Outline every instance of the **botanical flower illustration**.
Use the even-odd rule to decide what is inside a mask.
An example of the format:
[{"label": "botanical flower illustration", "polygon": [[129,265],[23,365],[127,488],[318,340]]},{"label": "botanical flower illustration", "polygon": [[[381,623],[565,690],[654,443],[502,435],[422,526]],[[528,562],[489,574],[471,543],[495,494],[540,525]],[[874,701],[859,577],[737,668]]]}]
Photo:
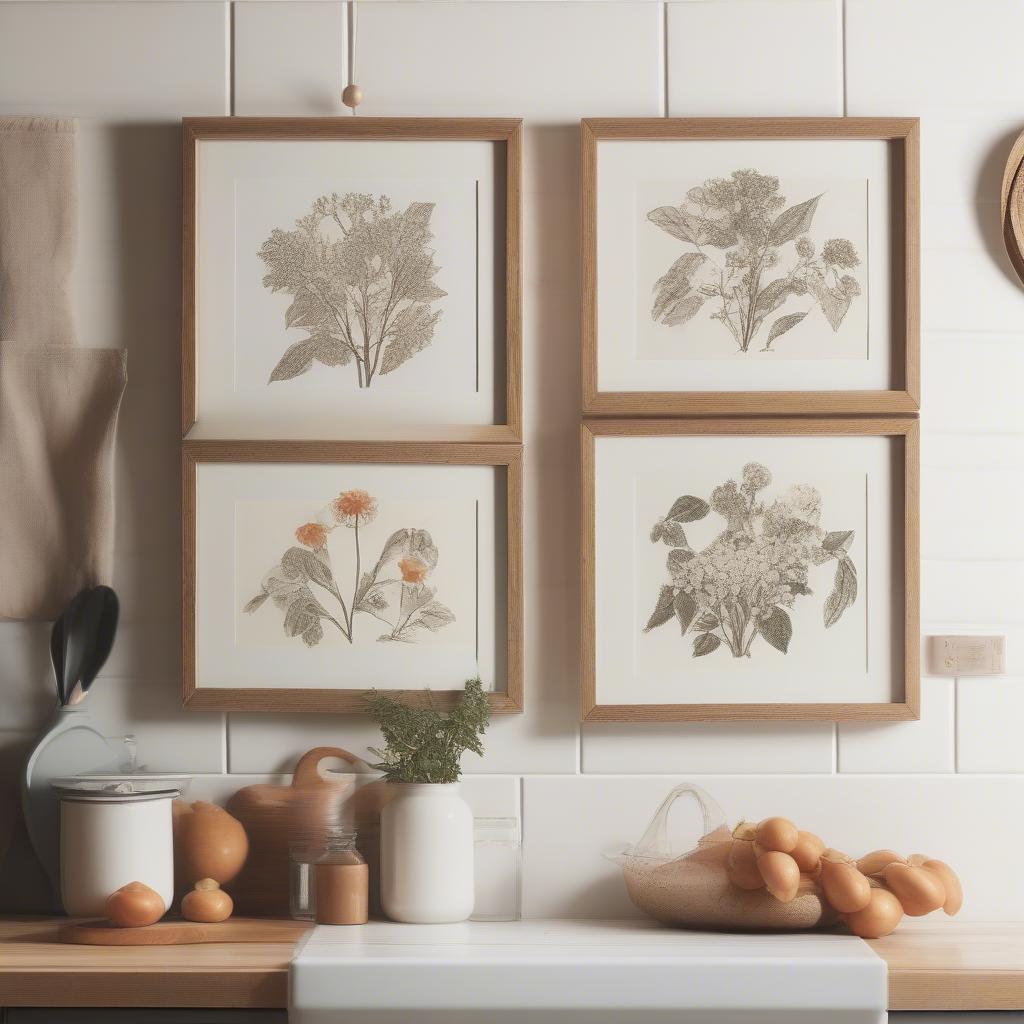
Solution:
[{"label": "botanical flower illustration", "polygon": [[390,197],[355,193],[333,194],[315,199],[311,213],[298,219],[293,232],[275,228],[258,252],[268,270],[262,283],[273,292],[283,291],[294,297],[285,315],[285,327],[305,328],[309,336],[289,346],[270,375],[269,383],[292,379],[307,372],[316,361],[330,367],[354,364],[359,388],[369,388],[376,375],[392,372],[431,344],[441,311],[432,311],[431,303],[447,295],[433,280],[439,269],[428,246],[433,203],[413,202],[403,211],[392,211]]},{"label": "botanical flower illustration", "polygon": [[374,519],[377,513],[377,501],[364,490],[351,490],[341,493],[332,503],[332,508],[339,524],[356,527],[360,519],[366,524]]},{"label": "botanical flower illustration", "polygon": [[[661,586],[654,611],[644,629],[646,633],[674,619],[684,635],[693,630],[692,656],[706,656],[724,645],[735,658],[751,656],[751,649],[759,636],[781,653],[787,654],[794,629],[788,612],[798,597],[810,596],[809,566],[836,561],[833,589],[823,605],[824,628],[832,627],[857,598],[857,570],[848,553],[854,538],[854,530],[827,532],[820,526],[821,494],[810,485],[794,485],[772,500],[759,496],[772,482],[771,472],[759,462],[744,465],[740,483],[730,478],[712,491],[709,502],[692,495],[680,496],[651,529],[650,540],[668,546],[667,571],[671,582]],[[701,551],[695,551],[688,542],[683,525],[703,519],[712,510],[726,522],[726,529]]]},{"label": "botanical flower illustration", "polygon": [[[853,243],[841,237],[825,241],[819,257],[808,233],[823,193],[786,208],[786,197],[780,194],[779,178],[748,169],[734,171],[729,178],[713,178],[689,190],[679,207],[664,206],[649,211],[648,220],[692,249],[682,254],[653,286],[652,320],[672,328],[692,319],[710,302],[710,319],[720,321],[732,336],[740,352],[747,352],[769,317],[792,300],[810,296],[820,307],[833,332],[837,332],[853,301],[862,292],[856,278],[848,273],[861,263]],[[771,322],[762,351],[770,352],[774,341],[801,322],[810,313],[810,307],[779,316]],[[792,242],[795,254],[783,271],[784,249]]]},{"label": "botanical flower illustration", "polygon": [[[269,599],[284,613],[283,628],[288,637],[301,637],[306,646],[316,646],[324,637],[324,622],[336,628],[350,644],[355,642],[357,615],[364,614],[385,623],[388,631],[376,637],[378,641],[417,642],[425,631],[436,632],[456,620],[453,612],[434,598],[436,590],[426,582],[438,563],[438,550],[427,530],[412,528],[398,529],[387,538],[372,570],[362,571],[362,540],[359,532],[372,524],[378,513],[378,501],[365,490],[355,489],[342,492],[320,512],[316,520],[300,525],[294,532],[299,545],[288,548],[279,562],[265,574],[259,593],[244,606],[244,613],[254,613]],[[352,590],[348,599],[341,593],[328,545],[331,534],[338,529],[350,530],[353,563]]]},{"label": "botanical flower illustration", "polygon": [[296,539],[302,544],[315,550],[320,550],[326,545],[328,534],[327,529],[319,523],[308,523],[301,526],[295,531]]}]

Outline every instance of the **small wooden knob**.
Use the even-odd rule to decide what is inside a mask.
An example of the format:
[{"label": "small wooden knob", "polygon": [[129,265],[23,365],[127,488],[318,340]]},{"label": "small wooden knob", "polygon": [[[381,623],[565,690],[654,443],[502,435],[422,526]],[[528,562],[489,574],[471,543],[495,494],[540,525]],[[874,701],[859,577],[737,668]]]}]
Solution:
[{"label": "small wooden knob", "polygon": [[355,84],[350,84],[344,88],[342,95],[342,103],[354,110],[363,101],[363,93],[361,87]]}]

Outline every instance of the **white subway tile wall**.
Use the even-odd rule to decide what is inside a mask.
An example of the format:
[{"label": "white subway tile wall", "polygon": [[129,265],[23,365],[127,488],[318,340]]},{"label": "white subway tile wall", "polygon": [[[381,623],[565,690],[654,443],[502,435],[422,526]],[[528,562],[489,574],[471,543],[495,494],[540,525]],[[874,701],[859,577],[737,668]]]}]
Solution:
[{"label": "white subway tile wall", "polygon": [[348,112],[341,102],[341,92],[347,81],[347,29],[344,4],[282,0],[234,4],[233,37],[234,69],[234,115],[327,116]]},{"label": "white subway tile wall", "polygon": [[955,680],[948,678],[925,678],[921,680],[921,720],[891,724],[843,723],[838,724],[838,771],[844,773],[942,773],[955,771]]},{"label": "white subway tile wall", "polygon": [[646,774],[667,771],[701,774],[795,773],[830,773],[834,770],[835,750],[835,729],[831,723],[677,723],[653,724],[640,728],[622,724],[583,724],[582,729],[582,770],[587,773],[612,774]]},{"label": "white subway tile wall", "polygon": [[[696,777],[736,817],[788,812],[851,851],[882,844],[934,853],[954,862],[965,876],[969,917],[1021,917],[1024,894],[996,887],[1023,838],[1012,811],[1024,795],[1024,762],[1018,740],[1024,705],[1024,546],[1018,526],[1024,492],[1024,296],[1002,252],[997,191],[1009,142],[1024,126],[1024,85],[1016,46],[1024,31],[1024,4],[1011,0],[698,0],[691,2],[362,2],[358,4],[354,75],[366,93],[361,115],[520,115],[526,120],[525,169],[526,714],[493,722],[484,760],[467,757],[468,791],[478,814],[514,814],[522,779],[526,914],[631,912],[614,867],[600,858],[604,843],[636,839],[665,792],[682,777]],[[1007,678],[923,681],[922,722],[877,726],[737,724],[579,727],[578,722],[578,119],[583,116],[822,115],[920,115],[922,119],[923,367],[923,633],[1006,633]],[[116,586],[124,599],[124,624],[114,653],[90,700],[107,733],[135,735],[149,768],[198,773],[194,793],[222,797],[252,779],[290,770],[301,751],[325,742],[363,753],[375,730],[358,717],[195,714],[180,709],[178,411],[180,188],[178,118],[187,114],[335,114],[347,75],[346,4],[339,2],[0,1],[0,112],[81,116],[81,240],[76,295],[82,342],[129,348],[129,383],[119,440]],[[14,782],[16,760],[49,711],[46,628],[6,622],[0,626],[0,763]]]},{"label": "white subway tile wall", "polygon": [[958,710],[956,763],[957,771],[965,773],[1024,772],[1024,744],[1021,737],[1021,723],[1024,718],[1024,678],[1007,676],[994,678],[976,677],[957,680],[956,697]]},{"label": "white subway tile wall", "polygon": [[838,116],[843,114],[842,0],[689,0],[667,4],[668,110],[669,116]]}]

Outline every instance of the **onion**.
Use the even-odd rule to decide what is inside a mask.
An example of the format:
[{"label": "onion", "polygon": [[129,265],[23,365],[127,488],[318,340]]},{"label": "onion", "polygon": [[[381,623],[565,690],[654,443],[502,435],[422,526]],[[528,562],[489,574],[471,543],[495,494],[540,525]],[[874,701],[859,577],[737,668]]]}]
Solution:
[{"label": "onion", "polygon": [[142,927],[158,922],[167,910],[160,894],[143,883],[136,881],[123,886],[108,897],[105,906],[107,917],[118,927]]}]

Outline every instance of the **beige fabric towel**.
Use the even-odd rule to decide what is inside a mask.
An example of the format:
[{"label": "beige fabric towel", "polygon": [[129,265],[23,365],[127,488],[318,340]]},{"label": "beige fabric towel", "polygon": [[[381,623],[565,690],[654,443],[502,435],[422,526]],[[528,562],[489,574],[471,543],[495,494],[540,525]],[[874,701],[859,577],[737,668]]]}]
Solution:
[{"label": "beige fabric towel", "polygon": [[53,619],[82,586],[111,580],[113,538],[113,449],[117,416],[125,384],[125,351],[77,347],[68,300],[68,282],[75,245],[76,173],[74,122],[41,118],[0,118],[0,619]]},{"label": "beige fabric towel", "polygon": [[75,127],[74,121],[39,118],[0,117],[0,349],[9,345],[74,345],[75,339],[67,290],[74,254],[77,215]]}]

